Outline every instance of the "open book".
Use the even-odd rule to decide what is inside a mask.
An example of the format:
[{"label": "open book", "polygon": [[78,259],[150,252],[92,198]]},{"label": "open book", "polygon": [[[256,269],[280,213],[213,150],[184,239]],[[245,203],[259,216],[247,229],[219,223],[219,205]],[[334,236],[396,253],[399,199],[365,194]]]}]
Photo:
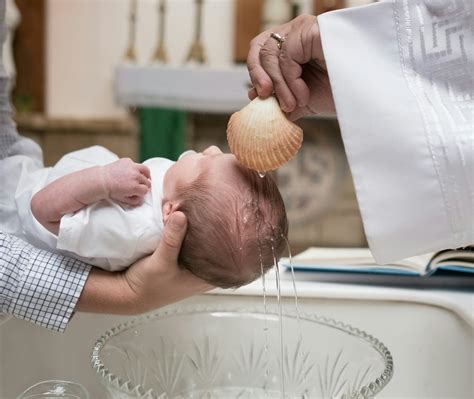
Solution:
[{"label": "open book", "polygon": [[[438,271],[442,271],[466,273],[474,273],[474,247],[470,247],[454,250],[447,250],[432,254],[427,254],[409,258],[386,265],[377,265],[368,248],[329,248],[311,247],[292,258],[292,263],[295,270],[338,272],[369,273],[384,274],[407,275],[430,275]],[[290,262],[289,258],[282,258],[279,263],[285,267],[290,267]]]}]

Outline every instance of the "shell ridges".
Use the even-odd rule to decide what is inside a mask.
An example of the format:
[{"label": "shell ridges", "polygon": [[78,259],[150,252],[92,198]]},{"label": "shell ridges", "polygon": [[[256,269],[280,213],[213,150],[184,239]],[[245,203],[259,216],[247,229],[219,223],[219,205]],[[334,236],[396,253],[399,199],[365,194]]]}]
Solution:
[{"label": "shell ridges", "polygon": [[274,96],[263,100],[257,97],[245,107],[231,116],[227,129],[227,139],[231,151],[244,166],[257,171],[264,172],[275,169],[287,162],[295,156],[301,146],[303,138],[303,132],[301,128],[286,118]]}]

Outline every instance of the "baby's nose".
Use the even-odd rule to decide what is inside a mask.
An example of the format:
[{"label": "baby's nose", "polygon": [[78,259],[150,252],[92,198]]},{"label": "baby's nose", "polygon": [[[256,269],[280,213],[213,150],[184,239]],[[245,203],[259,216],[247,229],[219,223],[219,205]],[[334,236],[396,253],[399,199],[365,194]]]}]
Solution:
[{"label": "baby's nose", "polygon": [[203,154],[206,155],[213,155],[222,154],[222,152],[218,146],[212,145],[203,151]]}]

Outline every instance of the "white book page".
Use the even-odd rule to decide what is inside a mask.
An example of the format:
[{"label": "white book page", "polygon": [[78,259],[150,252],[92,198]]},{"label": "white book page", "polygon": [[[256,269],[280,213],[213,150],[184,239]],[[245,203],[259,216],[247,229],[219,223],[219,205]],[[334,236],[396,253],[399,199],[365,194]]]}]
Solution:
[{"label": "white book page", "polygon": [[430,265],[430,269],[435,269],[441,266],[454,266],[467,267],[474,268],[474,250],[464,250],[453,250],[442,252],[433,257]]},{"label": "white book page", "polygon": [[[343,270],[351,270],[387,267],[398,269],[415,271],[420,274],[424,274],[427,264],[433,256],[433,254],[422,255],[405,259],[385,265],[378,265],[375,261],[369,249],[367,248],[337,248],[315,247],[311,247],[306,250],[298,254],[293,257],[293,266],[321,267],[332,266],[336,269],[340,266],[344,266]],[[289,265],[289,259],[282,259],[282,265]]]}]

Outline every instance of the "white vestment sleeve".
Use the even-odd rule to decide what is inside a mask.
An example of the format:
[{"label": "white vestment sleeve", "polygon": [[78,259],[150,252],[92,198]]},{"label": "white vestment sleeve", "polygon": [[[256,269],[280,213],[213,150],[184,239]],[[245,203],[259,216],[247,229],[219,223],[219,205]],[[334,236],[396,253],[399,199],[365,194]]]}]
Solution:
[{"label": "white vestment sleeve", "polygon": [[474,196],[473,69],[473,25],[472,2],[468,0],[426,2],[421,0],[397,0],[324,14],[318,18],[326,61],[344,143],[354,180],[358,200],[369,245],[377,261],[383,263],[437,250],[474,244]]}]

